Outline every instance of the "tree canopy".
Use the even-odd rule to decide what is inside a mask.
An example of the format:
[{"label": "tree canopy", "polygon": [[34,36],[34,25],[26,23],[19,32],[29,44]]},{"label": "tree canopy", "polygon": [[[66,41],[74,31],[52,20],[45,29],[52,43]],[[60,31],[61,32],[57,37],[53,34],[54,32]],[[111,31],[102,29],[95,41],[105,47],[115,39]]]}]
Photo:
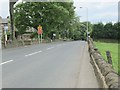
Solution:
[{"label": "tree canopy", "polygon": [[62,33],[66,30],[70,29],[72,22],[74,19],[75,15],[74,11],[75,7],[74,7],[72,2],[23,2],[15,6],[14,11],[14,19],[15,25],[19,32],[21,34],[25,33],[26,29],[30,27],[32,27],[36,29],[37,30],[38,25],[41,25],[43,27],[43,31],[45,36],[49,34],[52,31],[59,32],[59,33],[63,32]]},{"label": "tree canopy", "polygon": [[93,26],[92,37],[95,39],[119,39],[120,37],[119,33],[117,32],[120,32],[120,22],[118,22],[113,24],[111,23],[106,23],[105,25],[102,23],[94,24]]}]

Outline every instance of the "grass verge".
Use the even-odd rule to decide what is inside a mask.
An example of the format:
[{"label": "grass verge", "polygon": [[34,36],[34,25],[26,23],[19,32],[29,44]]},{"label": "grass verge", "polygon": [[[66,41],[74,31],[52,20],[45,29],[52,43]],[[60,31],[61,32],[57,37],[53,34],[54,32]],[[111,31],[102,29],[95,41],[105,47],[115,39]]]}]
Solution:
[{"label": "grass verge", "polygon": [[118,46],[120,46],[120,44],[118,44],[117,42],[115,43],[116,42],[112,43],[108,42],[110,43],[108,43],[100,41],[95,41],[94,43],[97,48],[98,48],[101,53],[101,54],[106,61],[107,61],[106,52],[108,49],[111,53],[113,65],[113,67],[118,73],[120,76],[120,66],[118,66],[119,62],[118,64],[118,57],[119,59],[118,54]]}]

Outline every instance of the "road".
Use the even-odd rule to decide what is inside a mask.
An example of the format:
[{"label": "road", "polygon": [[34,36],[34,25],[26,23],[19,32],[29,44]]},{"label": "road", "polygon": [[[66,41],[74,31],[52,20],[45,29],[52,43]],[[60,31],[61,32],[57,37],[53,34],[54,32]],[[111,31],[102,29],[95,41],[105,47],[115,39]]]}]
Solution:
[{"label": "road", "polygon": [[6,49],[3,50],[2,57],[2,63],[0,64],[2,67],[2,87],[5,88],[97,88],[99,87],[98,84],[97,80],[94,74],[94,71],[91,64],[90,63],[90,59],[89,54],[87,48],[87,43],[83,41],[74,41],[70,42],[60,42],[45,44],[34,45],[16,48]]}]

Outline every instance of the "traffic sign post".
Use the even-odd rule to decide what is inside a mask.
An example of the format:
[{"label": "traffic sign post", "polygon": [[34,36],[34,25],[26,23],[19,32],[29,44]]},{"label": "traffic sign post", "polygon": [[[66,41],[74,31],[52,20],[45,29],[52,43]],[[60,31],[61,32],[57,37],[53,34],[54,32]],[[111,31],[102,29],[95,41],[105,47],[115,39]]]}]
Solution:
[{"label": "traffic sign post", "polygon": [[38,42],[40,45],[40,35],[38,33]]},{"label": "traffic sign post", "polygon": [[42,42],[42,33],[41,35],[41,44]]},{"label": "traffic sign post", "polygon": [[[38,28],[38,39],[40,44],[40,40],[41,41],[42,44],[42,35],[43,31],[42,30],[42,26],[39,25]],[[40,35],[41,35],[41,39],[40,39]]]}]

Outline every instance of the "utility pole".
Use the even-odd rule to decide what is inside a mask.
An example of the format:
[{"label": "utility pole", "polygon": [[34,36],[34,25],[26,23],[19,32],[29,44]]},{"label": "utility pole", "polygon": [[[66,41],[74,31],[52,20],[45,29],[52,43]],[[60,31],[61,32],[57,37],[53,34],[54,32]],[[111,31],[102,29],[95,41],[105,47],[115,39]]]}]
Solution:
[{"label": "utility pole", "polygon": [[[86,16],[87,20],[86,25],[87,31],[86,29],[87,39],[88,41],[88,7],[85,7],[86,9]],[[83,8],[83,7],[79,7],[82,8]]]},{"label": "utility pole", "polygon": [[87,42],[88,40],[88,8],[86,6],[87,13],[86,11],[87,15]]}]

